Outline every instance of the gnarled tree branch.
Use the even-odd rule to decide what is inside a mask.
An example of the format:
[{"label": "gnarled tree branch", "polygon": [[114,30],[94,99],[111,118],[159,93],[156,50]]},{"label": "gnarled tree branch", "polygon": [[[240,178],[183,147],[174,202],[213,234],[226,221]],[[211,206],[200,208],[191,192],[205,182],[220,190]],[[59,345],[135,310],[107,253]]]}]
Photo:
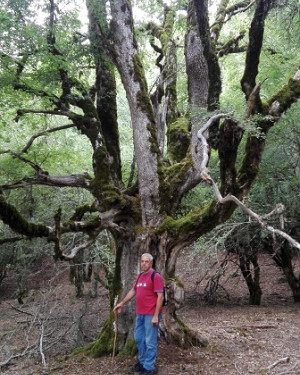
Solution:
[{"label": "gnarled tree branch", "polygon": [[19,181],[9,184],[2,185],[1,188],[4,190],[9,190],[23,188],[27,186],[35,185],[39,185],[61,187],[80,187],[85,189],[90,190],[91,178],[88,173],[67,175],[68,176],[54,176],[47,174],[49,173],[44,171],[38,170],[34,177],[27,177]]},{"label": "gnarled tree branch", "polygon": [[66,125],[58,126],[58,127],[46,130],[42,132],[36,134],[32,136],[26,145],[21,151],[21,153],[26,153],[33,143],[36,138],[43,136],[50,133],[58,131],[67,129],[76,126],[73,124],[68,124]]}]

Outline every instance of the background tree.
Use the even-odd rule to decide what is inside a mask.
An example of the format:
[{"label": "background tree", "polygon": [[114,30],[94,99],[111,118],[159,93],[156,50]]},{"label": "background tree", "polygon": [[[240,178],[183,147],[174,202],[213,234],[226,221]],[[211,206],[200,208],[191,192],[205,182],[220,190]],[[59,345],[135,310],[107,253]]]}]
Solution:
[{"label": "background tree", "polygon": [[[267,17],[279,9],[274,0],[262,0],[232,4],[222,0],[216,14],[216,21],[211,29],[207,1],[202,0],[167,6],[159,1],[156,7],[147,3],[154,21],[144,25],[137,25],[130,0],[87,0],[89,28],[87,34],[82,30],[75,11],[67,8],[67,3],[50,0],[38,6],[34,1],[20,2],[3,1],[2,44],[1,50],[2,96],[9,111],[1,125],[4,135],[7,125],[17,127],[18,141],[1,138],[1,156],[4,167],[1,172],[0,218],[12,231],[29,238],[41,237],[53,244],[55,258],[72,259],[93,245],[102,231],[109,230],[115,241],[115,269],[111,289],[111,304],[133,283],[138,271],[141,252],[148,251],[154,255],[157,269],[164,275],[169,290],[169,302],[164,315],[164,331],[166,340],[184,345],[201,344],[201,339],[179,320],[176,310],[182,301],[182,285],[176,279],[176,259],[182,249],[229,218],[240,201],[247,195],[257,176],[268,132],[297,100],[300,93],[298,62],[294,60],[287,67],[280,82],[265,82],[265,74],[259,75]],[[73,201],[67,208],[48,205],[46,218],[39,224],[39,218],[22,212],[18,202],[9,193],[29,186],[53,187],[86,191],[85,199],[79,199],[80,206]],[[124,88],[130,111],[137,178],[128,188],[122,173],[116,75],[118,74]],[[237,91],[244,101],[241,111],[233,114],[221,105],[222,80],[220,62],[230,52],[245,51],[246,58],[240,73],[242,91]],[[133,347],[133,325],[134,309],[132,303],[119,320],[119,349],[130,352]],[[182,201],[197,185],[211,185],[218,196],[202,202],[201,195],[191,211],[182,211]],[[137,38],[146,31],[151,45],[159,55],[156,61],[158,80],[148,79],[146,58],[141,53],[142,39]],[[248,29],[248,41],[240,47],[244,32],[229,40],[220,38],[225,25],[237,15],[243,15],[243,22]],[[177,77],[184,73],[177,67],[176,52],[184,42],[185,50],[186,105],[179,106],[177,91]],[[111,350],[112,315],[95,344],[89,348],[95,356]],[[64,131],[66,145],[58,153],[55,142],[42,142]],[[67,249],[64,240],[72,232],[82,233],[81,242]],[[218,158],[219,171],[213,179],[208,170],[211,155]],[[185,43],[180,25],[187,9]],[[81,172],[74,161],[79,156]],[[289,12],[289,8],[281,7],[281,12]],[[84,137],[86,143],[76,143]]]}]

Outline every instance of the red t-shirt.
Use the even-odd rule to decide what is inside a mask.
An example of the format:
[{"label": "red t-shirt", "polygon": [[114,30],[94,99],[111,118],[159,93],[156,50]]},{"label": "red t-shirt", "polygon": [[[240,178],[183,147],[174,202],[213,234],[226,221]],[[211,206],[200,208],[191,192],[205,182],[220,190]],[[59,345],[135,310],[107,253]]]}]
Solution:
[{"label": "red t-shirt", "polygon": [[163,292],[164,286],[163,279],[159,273],[155,273],[152,283],[151,276],[154,271],[153,269],[146,273],[141,273],[135,282],[134,289],[136,293],[136,313],[142,315],[154,315],[155,311],[157,299],[157,292]]}]

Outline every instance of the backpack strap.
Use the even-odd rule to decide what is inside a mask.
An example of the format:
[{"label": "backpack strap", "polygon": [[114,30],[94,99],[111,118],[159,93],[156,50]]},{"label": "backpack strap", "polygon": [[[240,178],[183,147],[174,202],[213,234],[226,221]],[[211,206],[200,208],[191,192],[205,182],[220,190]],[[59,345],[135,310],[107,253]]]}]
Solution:
[{"label": "backpack strap", "polygon": [[157,272],[158,274],[158,272],[154,270],[151,275],[152,284],[154,281],[154,277]]},{"label": "backpack strap", "polygon": [[[151,275],[151,280],[153,284],[154,280],[154,277],[156,273],[160,273],[154,270]],[[139,279],[142,274],[143,273],[140,273],[137,278],[136,282],[138,282]]]}]

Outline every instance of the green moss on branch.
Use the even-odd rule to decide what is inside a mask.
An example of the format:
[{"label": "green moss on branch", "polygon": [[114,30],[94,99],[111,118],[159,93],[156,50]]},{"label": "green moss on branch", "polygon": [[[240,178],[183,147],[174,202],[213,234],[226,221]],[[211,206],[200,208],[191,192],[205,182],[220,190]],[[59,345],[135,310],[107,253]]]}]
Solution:
[{"label": "green moss on branch", "polygon": [[178,162],[182,160],[185,156],[189,147],[190,143],[190,133],[189,129],[190,125],[189,120],[184,116],[179,118],[173,123],[168,126],[167,136],[168,140],[168,147],[167,154],[169,159],[173,161]]},{"label": "green moss on branch", "polygon": [[39,237],[48,237],[50,233],[50,229],[46,226],[42,224],[37,223],[33,223],[25,219],[14,206],[8,203],[0,191],[0,217],[5,224],[9,225],[11,229],[17,233],[22,234],[30,238]]},{"label": "green moss on branch", "polygon": [[295,103],[300,96],[300,80],[290,79],[288,83],[281,88],[275,95],[270,98],[268,102],[268,106],[271,107],[273,103],[278,102],[280,106],[280,108],[278,108],[278,115],[284,112],[289,108],[290,108],[293,103]]}]

